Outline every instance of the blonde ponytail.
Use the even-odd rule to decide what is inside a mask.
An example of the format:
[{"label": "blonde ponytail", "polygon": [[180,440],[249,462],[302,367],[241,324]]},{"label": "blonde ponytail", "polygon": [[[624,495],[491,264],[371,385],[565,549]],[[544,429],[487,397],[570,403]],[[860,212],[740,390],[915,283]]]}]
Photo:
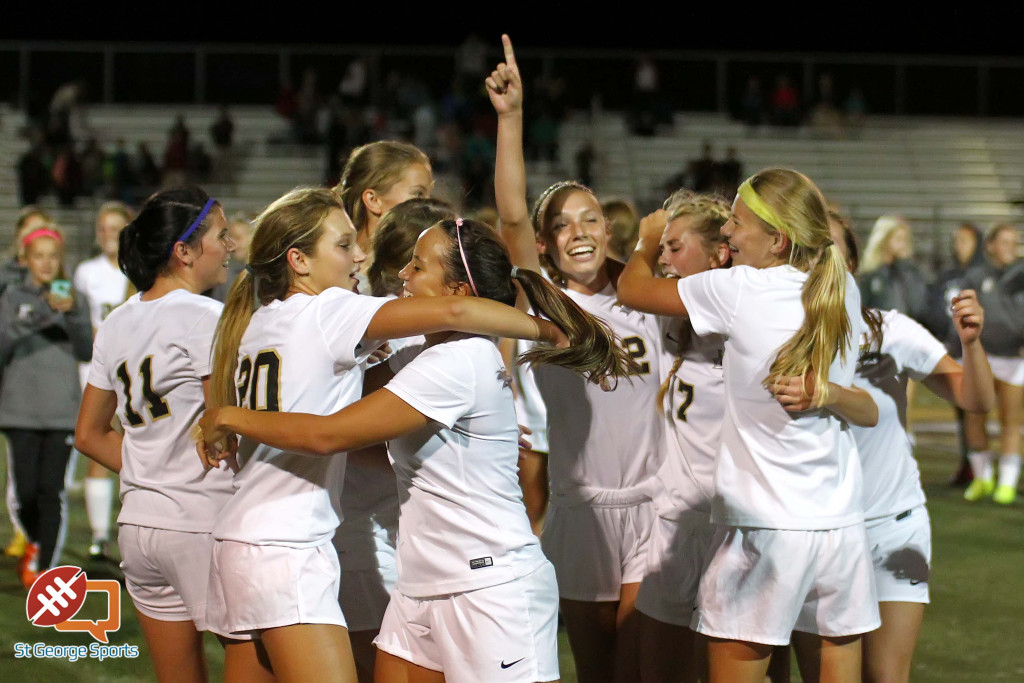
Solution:
[{"label": "blonde ponytail", "polygon": [[234,378],[240,342],[256,308],[254,280],[248,271],[243,271],[237,279],[230,290],[215,332],[214,341],[213,366],[211,377],[213,389],[212,395],[217,405],[210,407],[231,406],[239,404],[235,388]]},{"label": "blonde ponytail", "polygon": [[811,374],[813,382],[812,396],[816,395],[821,405],[828,400],[829,369],[837,354],[845,362],[847,349],[851,342],[852,327],[845,306],[847,272],[842,255],[834,244],[827,247],[818,262],[813,266],[803,287],[801,297],[805,315],[803,323],[795,335],[780,349],[764,383],[766,387],[779,378]]},{"label": "blonde ponytail", "polygon": [[851,345],[852,326],[846,307],[847,268],[841,250],[832,242],[829,228],[827,203],[820,191],[808,177],[790,169],[773,168],[758,172],[739,187],[738,196],[761,220],[766,230],[783,232],[790,241],[789,264],[809,275],[802,288],[801,299],[805,315],[803,323],[795,335],[781,347],[763,384],[767,387],[781,378],[811,374],[812,384],[811,395],[816,396],[819,406],[829,399],[829,369],[837,354],[845,361],[847,348]]}]

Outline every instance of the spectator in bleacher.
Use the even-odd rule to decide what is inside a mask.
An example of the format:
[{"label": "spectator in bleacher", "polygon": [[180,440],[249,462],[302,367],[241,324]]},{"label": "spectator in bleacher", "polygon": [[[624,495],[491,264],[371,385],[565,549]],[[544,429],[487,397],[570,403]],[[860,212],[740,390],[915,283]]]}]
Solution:
[{"label": "spectator in bleacher", "polygon": [[757,127],[763,122],[765,105],[760,79],[755,76],[749,76],[743,93],[739,102],[738,118],[750,127]]},{"label": "spectator in bleacher", "polygon": [[1015,226],[1003,223],[995,225],[985,236],[986,263],[970,269],[965,276],[966,284],[977,291],[980,302],[985,310],[985,323],[981,340],[996,380],[997,407],[1000,425],[998,479],[995,478],[995,455],[989,450],[985,414],[968,413],[966,421],[968,441],[972,451],[968,455],[975,478],[964,494],[965,499],[973,502],[991,495],[996,503],[1008,505],[1016,499],[1021,467],[1020,447],[1021,441],[1022,407],[1024,399],[1024,261],[1019,256],[1020,237]]},{"label": "spectator in bleacher", "polygon": [[[961,343],[952,318],[952,301],[966,286],[965,275],[971,269],[984,264],[983,236],[979,228],[970,222],[963,222],[951,234],[951,251],[952,265],[940,273],[928,289],[928,316],[924,323],[931,333],[945,344],[949,356],[959,361],[962,355]],[[965,428],[965,412],[956,407],[960,464],[951,481],[953,485],[964,486],[970,483],[973,476],[967,456],[969,449]]]},{"label": "spectator in bleacher", "polygon": [[625,262],[633,250],[637,242],[640,218],[635,207],[631,202],[621,199],[613,199],[602,202],[602,210],[611,233],[608,243],[609,257]]},{"label": "spectator in bleacher", "polygon": [[183,117],[179,116],[175,124],[170,131],[164,153],[162,171],[162,184],[164,188],[172,188],[184,186],[187,182],[189,166],[188,162],[189,142],[189,132]]},{"label": "spectator in bleacher", "polygon": [[202,142],[197,141],[190,149],[188,155],[188,164],[189,178],[197,182],[205,184],[209,181],[213,167],[213,161]]},{"label": "spectator in bleacher", "polygon": [[57,151],[51,171],[52,183],[60,205],[69,208],[74,206],[75,198],[82,193],[82,169],[81,164],[72,144],[66,144]]},{"label": "spectator in bleacher", "polygon": [[700,158],[691,161],[687,170],[690,176],[688,180],[693,183],[690,188],[699,193],[707,193],[713,191],[715,186],[716,164],[711,143],[705,139],[702,145]]},{"label": "spectator in bleacher", "polygon": [[488,197],[493,197],[493,173],[496,152],[493,135],[488,135],[478,126],[474,126],[464,141],[462,148],[462,179],[465,192],[466,206],[473,210],[482,207]]},{"label": "spectator in bleacher", "polygon": [[818,81],[818,98],[812,108],[810,115],[810,124],[817,133],[827,136],[838,137],[843,134],[843,125],[842,114],[837,105],[832,79],[829,74],[821,74]]},{"label": "spectator in bleacher", "polygon": [[861,264],[859,283],[863,306],[883,310],[896,310],[918,321],[926,321],[928,317],[926,278],[913,260],[912,234],[909,224],[901,217],[893,215],[884,215],[877,220],[872,228]]},{"label": "spectator in bleacher", "polygon": [[574,157],[576,168],[576,180],[585,186],[595,188],[595,179],[593,173],[593,169],[596,157],[596,153],[592,144],[588,139],[580,148],[576,153]]},{"label": "spectator in bleacher", "polygon": [[863,125],[863,121],[866,113],[866,101],[862,89],[855,85],[849,93],[843,105],[846,123],[849,128],[858,128]]},{"label": "spectator in bleacher", "polygon": [[558,123],[553,114],[543,107],[530,122],[527,133],[527,153],[529,159],[551,163],[557,161],[559,136]]},{"label": "spectator in bleacher", "polygon": [[799,93],[787,75],[783,74],[777,77],[775,86],[771,98],[772,124],[780,126],[797,126],[801,124],[800,101]]},{"label": "spectator in bleacher", "polygon": [[465,89],[475,89],[488,71],[486,62],[487,46],[476,33],[471,33],[457,50],[455,59],[456,77]]},{"label": "spectator in bleacher", "polygon": [[44,158],[44,149],[40,141],[32,144],[29,148],[19,159],[17,163],[17,174],[18,178],[20,203],[24,205],[35,204],[48,190],[50,183],[50,173]]},{"label": "spectator in bleacher", "polygon": [[80,158],[82,177],[82,193],[86,196],[94,196],[104,185],[103,168],[105,161],[105,155],[95,137],[90,137],[81,153]]},{"label": "spectator in bleacher", "polygon": [[134,176],[142,190],[142,194],[147,196],[155,190],[160,181],[160,170],[155,161],[150,151],[146,142],[140,141],[137,146],[136,154],[134,160],[130,163],[134,169]]},{"label": "spectator in bleacher", "polygon": [[727,154],[725,160],[716,163],[714,169],[714,192],[731,202],[735,196],[738,187],[744,177],[742,163],[739,158],[736,147],[730,145],[727,149]]},{"label": "spectator in bleacher", "polygon": [[116,145],[115,152],[106,158],[104,168],[104,175],[107,186],[106,195],[108,199],[124,201],[128,204],[134,200],[135,188],[137,181],[131,160],[127,151],[124,139],[118,139]]},{"label": "spectator in bleacher", "polygon": [[210,132],[214,147],[213,164],[213,181],[220,183],[232,183],[234,179],[234,169],[233,146],[234,123],[227,107],[221,106],[217,120],[211,125]]},{"label": "spectator in bleacher", "polygon": [[308,67],[303,73],[301,84],[295,98],[294,116],[292,122],[295,141],[300,144],[318,144],[319,138],[317,127],[317,119],[322,103],[318,89],[318,74],[314,68]]},{"label": "spectator in bleacher", "polygon": [[644,55],[636,60],[634,74],[634,90],[632,120],[632,131],[638,135],[649,136],[654,134],[658,123],[656,110],[659,94],[659,74],[656,63],[648,56]]},{"label": "spectator in bleacher", "polygon": [[369,77],[369,67],[367,58],[359,57],[350,62],[347,66],[342,79],[339,84],[338,89],[343,104],[350,106],[363,106],[367,101]]}]

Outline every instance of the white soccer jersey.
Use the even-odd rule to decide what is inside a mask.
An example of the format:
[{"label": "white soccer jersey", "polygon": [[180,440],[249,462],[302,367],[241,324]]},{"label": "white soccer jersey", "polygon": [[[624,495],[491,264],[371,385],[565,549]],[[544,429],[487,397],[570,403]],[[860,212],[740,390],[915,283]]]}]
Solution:
[{"label": "white soccer jersey", "polygon": [[947,353],[946,347],[919,324],[898,311],[884,311],[883,316],[883,339],[880,351],[863,355],[858,363],[854,384],[868,391],[878,406],[879,416],[877,426],[872,428],[851,427],[856,441],[864,473],[865,518],[870,519],[901,513],[926,502],[919,471],[905,427],[906,423],[908,378],[919,380],[926,378]]},{"label": "white soccer jersey", "polygon": [[666,446],[662,463],[657,477],[659,490],[654,500],[657,513],[666,519],[676,519],[686,511],[701,511],[709,514],[714,490],[715,462],[720,443],[720,430],[725,407],[723,367],[723,338],[718,335],[697,336],[690,331],[688,321],[680,319],[670,326],[664,338],[668,357],[675,359],[680,341],[686,344],[682,363],[670,379],[663,405],[662,413],[666,419],[664,437]]},{"label": "white soccer jersey", "polygon": [[111,311],[125,301],[129,284],[127,277],[103,255],[82,262],[76,269],[73,278],[74,288],[88,296],[90,308],[90,317],[94,329],[98,329],[103,321]]},{"label": "white soccer jersey", "polygon": [[[329,415],[361,398],[363,372],[361,364],[377,344],[362,342],[367,326],[386,299],[358,295],[335,287],[314,296],[295,294],[282,301],[276,300],[255,311],[240,344],[236,376],[240,405],[249,409]],[[328,489],[333,459],[345,456],[321,457],[295,454],[243,439],[239,449],[240,472],[234,478],[235,493],[224,509],[213,532],[216,539],[256,544],[308,547],[330,541],[339,522]]]},{"label": "white soccer jersey", "polygon": [[614,289],[610,285],[599,293],[588,296],[568,289],[562,290],[587,312],[603,320],[620,339],[624,347],[644,369],[642,374],[618,381],[614,390],[607,392],[572,371],[556,366],[538,366],[533,374],[548,411],[549,471],[553,503],[562,498],[578,502],[590,499],[600,490],[623,490],[649,484],[660,464],[661,420],[657,418],[656,398],[663,374],[663,354],[658,317],[626,308],[617,302]]},{"label": "white soccer jersey", "polygon": [[[102,322],[112,310],[123,302],[127,296],[129,282],[126,276],[102,254],[79,264],[74,273],[73,280],[74,288],[85,295],[89,304],[91,323],[94,331],[98,330]],[[83,363],[79,365],[81,382],[83,389],[88,381],[90,364]]]},{"label": "white soccer jersey", "polygon": [[399,481],[401,516],[398,543],[398,591],[410,597],[444,595],[496,585],[527,575],[546,562],[529,524],[518,479],[518,429],[509,378],[495,344],[486,338],[457,334],[444,342],[423,350],[389,382],[386,388],[433,422],[422,429],[389,442],[389,454]]},{"label": "white soccer jersey", "polygon": [[118,416],[124,430],[120,484],[121,510],[117,523],[178,531],[209,532],[213,528],[214,520],[231,493],[231,473],[225,469],[204,470],[189,431],[206,405],[201,379],[210,374],[213,336],[223,306],[218,302],[179,288],[153,301],[142,301],[138,294],[113,311],[102,324],[95,339],[89,381],[96,388],[116,392]]},{"label": "white soccer jersey", "polygon": [[[760,269],[744,266],[709,271],[678,280],[678,288],[696,334],[722,334],[725,338],[724,370],[726,407],[715,478],[715,496],[712,506],[713,522],[735,526],[799,530],[835,529],[863,522],[862,477],[855,444],[846,424],[826,410],[820,409],[790,415],[762,384],[779,349],[797,332],[805,316],[800,294],[808,275],[789,265]],[[845,304],[853,332],[845,350],[845,361],[838,353],[829,371],[829,380],[844,387],[852,384],[859,341],[865,327],[861,317],[859,292],[851,275],[847,277]]]}]

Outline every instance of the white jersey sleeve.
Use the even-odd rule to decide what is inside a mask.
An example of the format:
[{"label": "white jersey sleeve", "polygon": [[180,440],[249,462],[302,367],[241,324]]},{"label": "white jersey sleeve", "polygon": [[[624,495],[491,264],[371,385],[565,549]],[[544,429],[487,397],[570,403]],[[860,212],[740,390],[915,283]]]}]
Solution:
[{"label": "white jersey sleeve", "polygon": [[738,305],[747,281],[745,267],[710,270],[678,280],[677,285],[680,297],[686,308],[694,331],[697,335],[702,336],[712,333],[726,335],[732,327]]},{"label": "white jersey sleeve", "polygon": [[850,427],[856,441],[864,473],[864,501],[866,519],[872,519],[900,513],[926,502],[920,479],[920,475],[906,427],[908,378],[922,379],[928,376],[947,353],[946,347],[914,320],[895,310],[882,313],[882,344],[880,350],[862,355],[857,365],[855,385],[868,391],[878,407],[879,417],[877,425],[872,428]]}]

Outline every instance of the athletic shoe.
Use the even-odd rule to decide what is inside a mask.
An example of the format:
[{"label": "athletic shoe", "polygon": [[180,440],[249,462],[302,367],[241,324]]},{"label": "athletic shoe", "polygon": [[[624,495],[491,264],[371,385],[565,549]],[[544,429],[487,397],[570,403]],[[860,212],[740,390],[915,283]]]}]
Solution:
[{"label": "athletic shoe", "polygon": [[1005,505],[1009,505],[1015,501],[1017,494],[1016,488],[1005,484],[997,486],[994,492],[993,497],[994,502]]},{"label": "athletic shoe", "polygon": [[991,496],[995,488],[994,480],[990,479],[979,479],[975,478],[971,483],[966,490],[964,494],[964,499],[971,502],[975,502],[984,498]]},{"label": "athletic shoe", "polygon": [[5,549],[5,555],[9,557],[19,558],[23,556],[26,548],[27,540],[24,534],[17,530]]},{"label": "athletic shoe", "polygon": [[102,539],[98,540],[94,540],[89,548],[89,557],[91,561],[110,561],[110,558],[106,551],[107,541],[106,539]]},{"label": "athletic shoe", "polygon": [[35,581],[39,574],[38,565],[39,545],[35,542],[26,544],[25,551],[18,563],[17,569],[19,577],[26,589],[29,589]]}]

